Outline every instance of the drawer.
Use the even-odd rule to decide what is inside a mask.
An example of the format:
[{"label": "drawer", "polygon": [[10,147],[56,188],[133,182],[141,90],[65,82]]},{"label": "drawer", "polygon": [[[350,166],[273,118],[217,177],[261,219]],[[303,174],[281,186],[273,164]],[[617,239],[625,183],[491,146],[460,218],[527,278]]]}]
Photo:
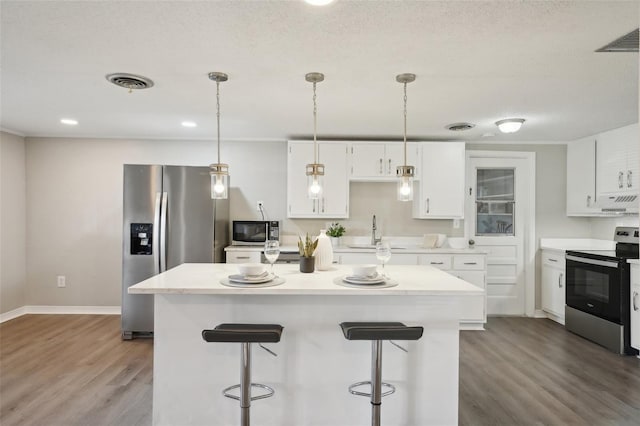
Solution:
[{"label": "drawer", "polygon": [[556,251],[542,250],[542,261],[543,265],[547,265],[553,267],[559,268],[565,270],[565,253]]},{"label": "drawer", "polygon": [[485,270],[485,257],[481,255],[455,255],[453,258],[453,270]]},{"label": "drawer", "polygon": [[419,259],[419,264],[432,266],[442,270],[451,270],[451,255],[446,255],[430,254],[428,255],[421,255]]},{"label": "drawer", "polygon": [[226,263],[261,263],[261,251],[226,251]]}]

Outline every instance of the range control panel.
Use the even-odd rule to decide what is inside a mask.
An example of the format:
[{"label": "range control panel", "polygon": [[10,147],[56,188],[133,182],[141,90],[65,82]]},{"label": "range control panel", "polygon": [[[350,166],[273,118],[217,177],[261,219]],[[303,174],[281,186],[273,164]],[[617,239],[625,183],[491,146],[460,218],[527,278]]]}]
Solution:
[{"label": "range control panel", "polygon": [[130,255],[152,255],[153,224],[149,223],[132,223],[130,226]]}]

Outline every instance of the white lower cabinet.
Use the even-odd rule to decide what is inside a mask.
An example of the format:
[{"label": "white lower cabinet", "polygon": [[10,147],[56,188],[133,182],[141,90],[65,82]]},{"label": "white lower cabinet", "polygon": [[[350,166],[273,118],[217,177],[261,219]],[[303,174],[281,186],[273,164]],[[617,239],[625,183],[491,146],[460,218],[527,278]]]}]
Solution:
[{"label": "white lower cabinet", "polygon": [[[379,264],[375,254],[375,250],[371,250],[370,252],[334,253],[334,260],[337,259],[339,264]],[[398,253],[393,253],[387,265],[418,265],[418,254]]]},{"label": "white lower cabinet", "polygon": [[566,295],[565,282],[566,278],[565,273],[565,255],[564,251],[548,250],[542,250],[542,286],[541,290],[542,304],[542,309],[547,313],[550,318],[559,323],[564,324],[565,320],[565,305]]},{"label": "white lower cabinet", "polygon": [[631,284],[630,288],[631,294],[631,301],[630,299],[631,307],[631,323],[630,327],[631,337],[631,346],[639,350],[640,350],[640,265],[636,264],[631,264]]},{"label": "white lower cabinet", "polygon": [[234,264],[243,263],[261,263],[261,250],[235,250],[233,251],[226,251],[226,263]]}]

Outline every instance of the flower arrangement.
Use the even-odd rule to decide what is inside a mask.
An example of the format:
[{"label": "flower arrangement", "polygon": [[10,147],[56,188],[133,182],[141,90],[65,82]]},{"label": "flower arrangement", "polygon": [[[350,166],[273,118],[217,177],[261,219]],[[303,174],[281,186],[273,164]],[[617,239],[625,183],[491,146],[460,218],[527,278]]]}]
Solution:
[{"label": "flower arrangement", "polygon": [[337,222],[333,222],[330,226],[327,231],[327,234],[329,237],[338,238],[344,235],[346,231],[346,229],[342,225]]},{"label": "flower arrangement", "polygon": [[315,250],[318,244],[318,240],[312,240],[307,232],[304,242],[302,238],[303,237],[299,237],[298,245],[300,256],[308,258],[312,257]]}]

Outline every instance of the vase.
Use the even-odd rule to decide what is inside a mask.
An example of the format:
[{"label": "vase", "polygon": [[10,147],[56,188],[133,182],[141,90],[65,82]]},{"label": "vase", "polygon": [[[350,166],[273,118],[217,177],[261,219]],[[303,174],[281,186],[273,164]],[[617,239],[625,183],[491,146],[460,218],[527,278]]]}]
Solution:
[{"label": "vase", "polygon": [[308,257],[301,256],[300,259],[300,272],[305,273],[313,273],[314,271],[315,258],[314,256]]},{"label": "vase", "polygon": [[333,251],[331,242],[329,238],[326,234],[326,230],[321,230],[317,238],[317,246],[315,251],[316,265],[315,265],[317,270],[322,271],[331,269],[333,262]]},{"label": "vase", "polygon": [[341,244],[341,237],[329,237],[331,242],[332,248],[334,249],[338,248]]}]

